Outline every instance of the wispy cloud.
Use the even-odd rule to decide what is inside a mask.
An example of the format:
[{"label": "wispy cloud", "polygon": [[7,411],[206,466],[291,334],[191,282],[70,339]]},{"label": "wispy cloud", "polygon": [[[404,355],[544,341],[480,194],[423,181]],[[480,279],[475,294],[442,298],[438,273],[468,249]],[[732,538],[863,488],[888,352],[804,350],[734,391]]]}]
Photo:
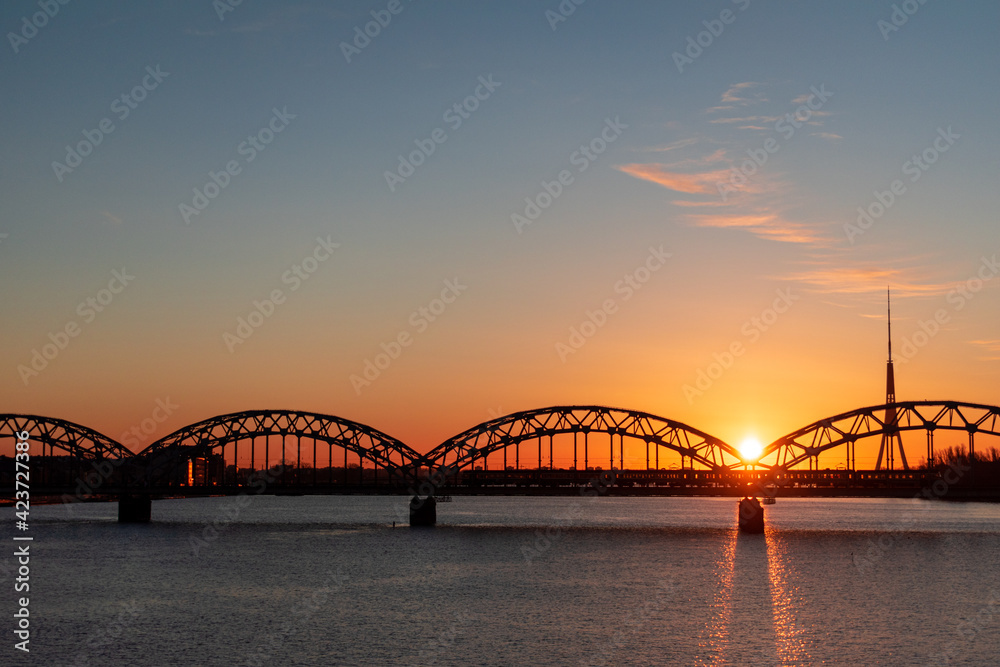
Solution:
[{"label": "wispy cloud", "polygon": [[848,254],[831,250],[799,263],[803,268],[781,277],[807,285],[815,292],[829,294],[854,295],[870,295],[874,302],[883,303],[886,288],[891,287],[893,298],[934,297],[943,296],[955,287],[952,281],[942,280],[941,272],[938,267],[931,268],[928,256],[908,257],[891,260],[884,259],[884,255],[875,260],[854,257],[855,253]]},{"label": "wispy cloud", "polygon": [[983,356],[979,357],[980,360],[989,361],[1000,361],[1000,340],[995,339],[993,340],[972,340],[967,342],[981,348]]},{"label": "wispy cloud", "polygon": [[723,93],[720,100],[721,104],[707,110],[708,113],[724,110],[729,110],[738,107],[767,101],[767,98],[762,91],[751,92],[763,86],[762,83],[749,81],[733,84]]},{"label": "wispy cloud", "polygon": [[695,201],[689,200],[672,200],[670,203],[676,206],[691,208],[708,208],[727,207],[729,205],[719,200]]},{"label": "wispy cloud", "polygon": [[616,169],[637,178],[655,183],[670,190],[691,194],[717,194],[717,182],[728,178],[728,170],[718,170],[699,173],[683,173],[669,170],[667,165],[656,163],[636,164],[616,165]]},{"label": "wispy cloud", "polygon": [[[734,137],[719,134],[723,127],[717,127],[711,137],[686,138],[646,150],[678,155],[672,162],[633,163],[615,166],[618,171],[686,196],[672,199],[671,203],[684,211],[680,216],[681,221],[692,226],[740,230],[770,241],[805,245],[815,250],[834,248],[838,241],[825,231],[829,226],[820,221],[800,220],[789,213],[793,208],[788,196],[793,186],[779,173],[767,168],[759,168],[749,176],[734,171],[735,166],[747,162],[745,134]],[[754,81],[734,83],[722,93],[719,104],[706,110],[708,126],[730,126],[754,132],[753,149],[760,146],[760,131],[777,131],[776,126],[795,105],[808,102],[813,93],[802,94],[783,106],[784,114],[775,114],[765,92],[766,84]],[[808,122],[821,122],[813,118],[822,112],[812,109]],[[825,139],[840,138],[830,133],[822,133]]]},{"label": "wispy cloud", "polygon": [[[788,187],[774,178],[762,177],[747,185],[738,201],[725,201],[719,198],[719,183],[727,182],[731,173],[729,169],[713,169],[694,172],[683,172],[672,169],[673,165],[653,163],[618,165],[616,169],[636,178],[648,181],[673,191],[689,195],[711,195],[712,199],[673,199],[670,203],[683,209],[708,210],[712,212],[692,212],[681,215],[682,221],[692,226],[739,229],[768,240],[790,243],[801,243],[824,247],[833,244],[833,239],[820,231],[813,225],[788,219],[783,213],[781,206],[768,201],[780,196]],[[705,159],[684,161],[685,165],[712,164],[724,158]]]},{"label": "wispy cloud", "polygon": [[101,211],[101,213],[105,218],[113,224],[117,226],[122,224],[123,220],[119,217],[114,215],[106,210]]},{"label": "wispy cloud", "polygon": [[694,214],[688,216],[689,221],[697,227],[737,228],[748,231],[761,238],[780,242],[809,244],[817,246],[829,244],[830,238],[811,225],[786,219],[779,212],[763,210],[750,213],[728,212],[713,214]]},{"label": "wispy cloud", "polygon": [[642,152],[667,152],[672,151],[693,145],[699,142],[699,138],[689,138],[687,139],[678,140],[668,144],[642,148],[636,149]]},{"label": "wispy cloud", "polygon": [[772,124],[779,120],[782,116],[762,115],[749,115],[751,116],[729,117],[716,118],[709,120],[710,123],[717,124],[755,123],[760,124]]},{"label": "wispy cloud", "polygon": [[841,135],[833,133],[827,132],[814,132],[809,135],[811,136],[815,136],[831,141],[838,141],[844,139]]}]

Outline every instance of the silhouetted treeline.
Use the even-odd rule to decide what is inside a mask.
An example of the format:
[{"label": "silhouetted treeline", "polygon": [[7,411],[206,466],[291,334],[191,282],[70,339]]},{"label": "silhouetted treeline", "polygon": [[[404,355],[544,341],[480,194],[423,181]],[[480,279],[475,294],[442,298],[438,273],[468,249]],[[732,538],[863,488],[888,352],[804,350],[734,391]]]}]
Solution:
[{"label": "silhouetted treeline", "polygon": [[1000,449],[992,447],[976,451],[972,457],[966,447],[957,446],[946,448],[935,452],[935,467],[952,465],[959,466],[974,466],[978,469],[982,467],[1000,467]]},{"label": "silhouetted treeline", "polygon": [[[993,447],[986,447],[976,450],[973,456],[964,445],[944,448],[935,452],[935,462],[931,469],[943,474],[947,471],[956,471],[959,476],[954,485],[956,489],[975,488],[988,495],[1000,492],[1000,449]],[[921,467],[927,469],[926,460]]]}]

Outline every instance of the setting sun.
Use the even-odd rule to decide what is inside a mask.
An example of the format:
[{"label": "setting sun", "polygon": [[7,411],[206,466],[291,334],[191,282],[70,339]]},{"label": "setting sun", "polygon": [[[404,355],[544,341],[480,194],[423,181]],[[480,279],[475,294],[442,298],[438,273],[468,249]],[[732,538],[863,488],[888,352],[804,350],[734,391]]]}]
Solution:
[{"label": "setting sun", "polygon": [[745,461],[756,461],[763,454],[763,446],[759,440],[753,436],[748,436],[739,444],[739,451]]}]

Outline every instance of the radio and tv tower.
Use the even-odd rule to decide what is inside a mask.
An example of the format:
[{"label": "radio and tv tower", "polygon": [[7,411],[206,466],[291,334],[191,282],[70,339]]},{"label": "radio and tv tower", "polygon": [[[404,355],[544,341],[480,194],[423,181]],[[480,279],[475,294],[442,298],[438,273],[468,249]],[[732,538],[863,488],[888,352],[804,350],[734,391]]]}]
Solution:
[{"label": "radio and tv tower", "polygon": [[886,469],[894,470],[894,451],[898,447],[899,458],[904,470],[908,468],[901,438],[898,431],[893,429],[898,423],[897,419],[894,374],[891,344],[891,299],[887,288],[888,324],[888,354],[886,384],[886,406],[884,422],[888,428],[887,432],[883,434],[875,470],[882,470],[883,457],[886,457]]}]

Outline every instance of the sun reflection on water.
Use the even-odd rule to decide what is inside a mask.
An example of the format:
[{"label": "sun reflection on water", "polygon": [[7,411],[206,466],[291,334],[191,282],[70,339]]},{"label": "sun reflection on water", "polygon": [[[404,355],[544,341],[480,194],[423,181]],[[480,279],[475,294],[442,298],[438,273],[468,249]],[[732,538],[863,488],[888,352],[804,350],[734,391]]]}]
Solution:
[{"label": "sun reflection on water", "polygon": [[736,545],[738,534],[736,530],[732,530],[726,538],[723,550],[713,567],[717,584],[712,604],[712,618],[699,639],[699,654],[695,664],[700,665],[718,665],[725,664],[726,649],[728,645],[733,606],[732,594],[733,590]]},{"label": "sun reflection on water", "polygon": [[806,647],[805,627],[797,625],[795,614],[796,594],[797,590],[790,585],[788,579],[788,554],[782,539],[774,528],[767,526],[765,532],[770,593],[777,654],[782,665],[796,665],[809,663],[812,659]]}]

